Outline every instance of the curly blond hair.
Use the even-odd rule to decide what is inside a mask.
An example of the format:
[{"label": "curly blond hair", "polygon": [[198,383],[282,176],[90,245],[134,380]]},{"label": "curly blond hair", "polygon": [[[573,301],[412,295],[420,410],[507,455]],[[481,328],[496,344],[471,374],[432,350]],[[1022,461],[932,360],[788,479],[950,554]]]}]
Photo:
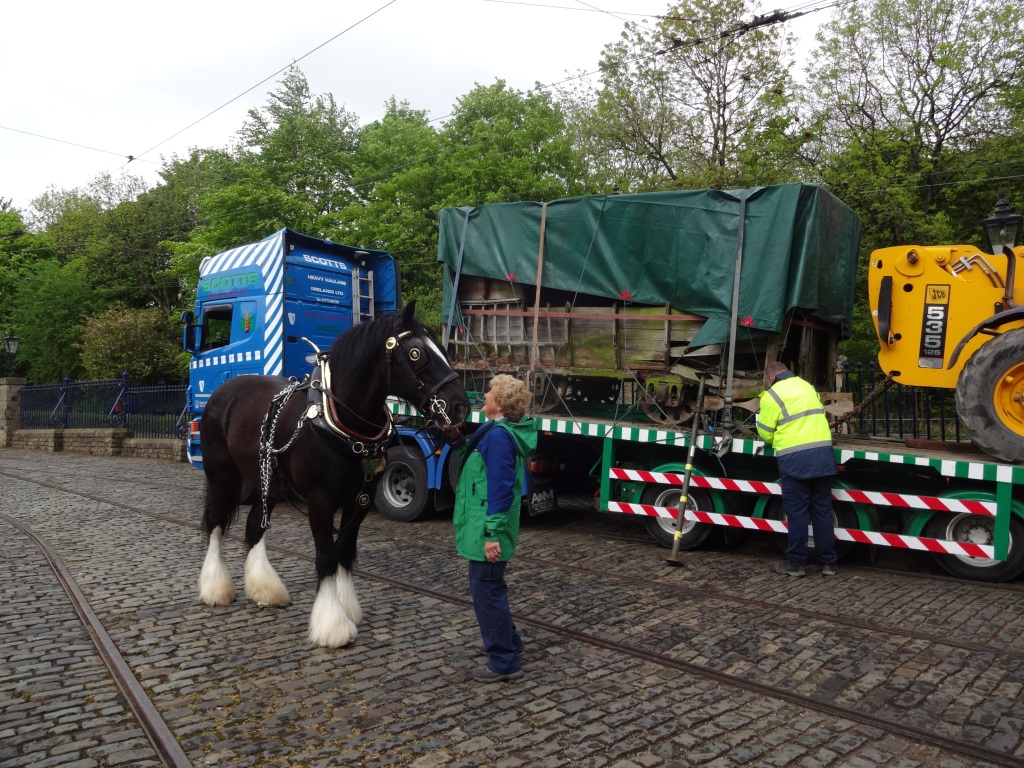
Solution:
[{"label": "curly blond hair", "polygon": [[506,419],[513,422],[521,421],[528,411],[532,402],[532,396],[526,383],[508,374],[499,374],[490,380],[490,388],[498,387],[495,397],[495,401]]}]

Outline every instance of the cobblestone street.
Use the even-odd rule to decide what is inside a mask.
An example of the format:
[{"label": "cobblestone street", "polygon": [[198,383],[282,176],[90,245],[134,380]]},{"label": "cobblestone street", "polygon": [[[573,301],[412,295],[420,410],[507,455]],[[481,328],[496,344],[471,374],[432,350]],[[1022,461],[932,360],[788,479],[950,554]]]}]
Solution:
[{"label": "cobblestone street", "polygon": [[260,609],[241,593],[244,517],[237,520],[224,549],[240,596],[227,608],[208,608],[197,600],[196,581],[205,551],[199,528],[204,476],[187,465],[144,459],[107,458],[0,449],[0,766],[150,766],[164,764],[37,544],[17,526],[28,528],[59,556],[185,754],[194,766],[437,766],[666,768],[748,766],[956,767],[1024,764],[1024,593],[1021,582],[999,585],[953,580],[911,554],[890,568],[891,553],[873,567],[864,558],[840,565],[840,577],[792,579],[771,571],[779,556],[767,537],[733,550],[720,544],[683,555],[685,568],[670,568],[637,519],[582,511],[547,516],[526,523],[509,574],[513,613],[526,642],[523,677],[508,683],[477,684],[469,673],[485,661],[468,593],[465,563],[455,555],[449,518],[399,524],[372,513],[361,531],[356,587],[366,616],[354,645],[336,650],[309,647],[304,636],[316,586],[312,544],[304,515],[284,505],[275,512],[268,550],[294,601],[287,609]]}]

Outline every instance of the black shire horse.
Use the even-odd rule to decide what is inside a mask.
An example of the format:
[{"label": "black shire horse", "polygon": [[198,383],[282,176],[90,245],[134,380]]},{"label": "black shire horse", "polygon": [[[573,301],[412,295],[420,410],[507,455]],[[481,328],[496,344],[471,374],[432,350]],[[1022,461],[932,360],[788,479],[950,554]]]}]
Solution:
[{"label": "black shire horse", "polygon": [[[317,646],[340,647],[354,641],[362,615],[351,576],[359,527],[370,508],[394,427],[385,403],[388,394],[403,398],[436,420],[461,424],[469,413],[470,402],[447,357],[415,314],[412,302],[401,315],[380,317],[340,334],[327,353],[318,353],[312,375],[301,383],[274,376],[243,376],[228,380],[213,392],[201,418],[201,442],[207,490],[202,526],[209,545],[198,583],[201,601],[209,605],[228,605],[237,594],[221,554],[222,540],[242,503],[252,503],[246,526],[245,594],[259,605],[289,606],[289,594],[267,558],[264,536],[274,504],[283,499],[303,501],[315,544],[318,587],[310,617],[308,639]],[[335,512],[342,509],[337,536],[334,531]],[[245,487],[253,490],[248,499],[241,498]]]}]

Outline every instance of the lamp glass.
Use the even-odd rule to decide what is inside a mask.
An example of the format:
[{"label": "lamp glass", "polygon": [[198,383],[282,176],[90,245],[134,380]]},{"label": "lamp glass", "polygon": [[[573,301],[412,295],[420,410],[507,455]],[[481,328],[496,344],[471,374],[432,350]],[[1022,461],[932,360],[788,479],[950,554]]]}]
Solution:
[{"label": "lamp glass", "polygon": [[8,332],[7,336],[3,338],[5,349],[8,355],[12,356],[12,357],[16,355],[20,344],[20,338],[14,335],[13,330]]},{"label": "lamp glass", "polygon": [[1012,249],[1021,242],[1021,232],[1024,227],[1024,216],[1011,212],[1005,199],[1000,199],[996,207],[996,215],[981,221],[989,244],[992,254],[1001,254],[1004,246]]}]

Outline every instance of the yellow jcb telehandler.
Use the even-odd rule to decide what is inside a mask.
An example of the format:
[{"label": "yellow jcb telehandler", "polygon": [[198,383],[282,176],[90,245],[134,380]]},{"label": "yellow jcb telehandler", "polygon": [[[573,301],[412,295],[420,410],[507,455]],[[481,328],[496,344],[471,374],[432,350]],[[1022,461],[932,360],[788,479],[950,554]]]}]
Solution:
[{"label": "yellow jcb telehandler", "polygon": [[1024,216],[1012,213],[1006,200],[1000,197],[995,215],[982,221],[992,249],[990,255],[971,245],[897,246],[876,250],[870,256],[869,291],[872,315],[880,343],[878,359],[883,371],[904,385],[955,389],[956,411],[968,436],[986,453],[1000,460],[1013,463],[1024,462],[1024,285],[1015,284],[1018,259],[1024,259],[1024,246],[1020,245]]}]

